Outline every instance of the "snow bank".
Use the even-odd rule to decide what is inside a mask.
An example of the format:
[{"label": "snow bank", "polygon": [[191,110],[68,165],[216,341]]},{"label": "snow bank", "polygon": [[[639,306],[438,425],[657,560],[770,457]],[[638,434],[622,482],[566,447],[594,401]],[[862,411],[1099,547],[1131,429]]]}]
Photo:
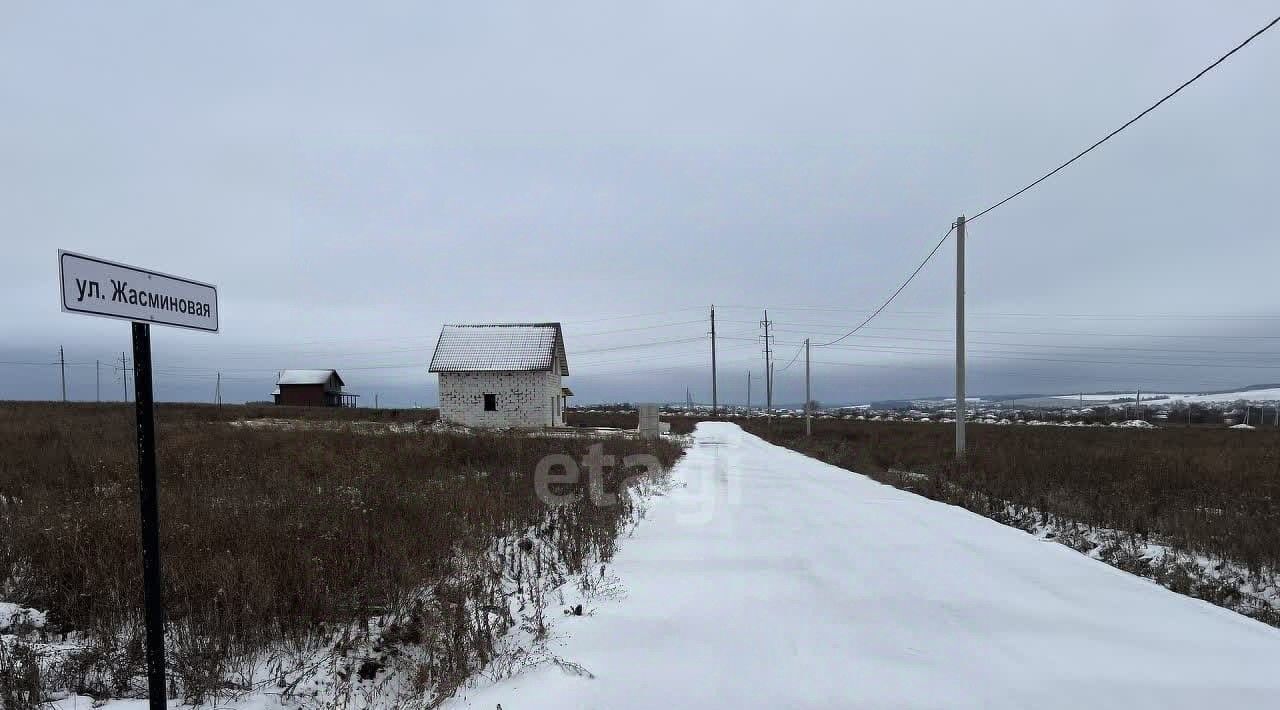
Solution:
[{"label": "snow bank", "polygon": [[447,705],[456,708],[777,708],[1062,708],[1103,707],[1182,708],[1271,706],[1280,693],[1280,630],[1173,592],[1065,548],[964,511],[901,491],[764,442],[729,423],[699,423],[693,448],[672,473],[681,486],[653,506],[610,566],[629,592],[626,599],[602,602],[586,615],[559,619],[557,654],[589,671],[589,676],[546,667],[474,689]]},{"label": "snow bank", "polygon": [[38,610],[20,606],[16,604],[7,602],[0,602],[0,634],[15,634],[27,630],[43,628],[47,621],[46,614]]},{"label": "snow bank", "polygon": [[1112,422],[1109,426],[1114,427],[1127,428],[1150,429],[1156,428],[1155,425],[1143,420],[1129,420],[1122,422]]}]

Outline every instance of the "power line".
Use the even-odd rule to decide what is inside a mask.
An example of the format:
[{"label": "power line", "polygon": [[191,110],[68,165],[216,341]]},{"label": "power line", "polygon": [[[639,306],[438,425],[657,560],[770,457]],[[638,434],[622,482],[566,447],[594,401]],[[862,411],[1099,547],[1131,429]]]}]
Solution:
[{"label": "power line", "polygon": [[796,352],[786,366],[775,372],[779,373],[784,372],[796,362],[800,353],[803,351],[804,345],[803,342],[799,347]]},{"label": "power line", "polygon": [[[1275,356],[1274,352],[1258,351],[1225,351],[1221,349],[1210,349],[1163,347],[1137,347],[1098,345],[1077,345],[1057,343],[1037,343],[970,340],[972,344],[1003,346],[1034,349],[1095,350],[1113,352],[1146,352],[1176,354],[1204,354],[1236,357],[1247,356]],[[951,343],[950,339],[861,334],[858,339],[870,339],[897,342],[907,341],[914,342]],[[800,334],[807,331],[778,329],[788,333]]]},{"label": "power line", "polygon": [[859,331],[891,304],[896,297],[905,289],[939,250],[956,227],[954,222],[949,229],[905,281],[891,294],[889,298],[876,309],[864,320],[857,326],[840,337],[826,343],[815,344],[815,347],[825,347],[838,343]]},{"label": "power line", "polygon": [[[1085,320],[1154,320],[1159,319],[1220,321],[1224,320],[1257,321],[1280,320],[1280,314],[1221,314],[1127,313],[1093,314],[1049,312],[1027,313],[1029,312],[1016,313],[985,311],[970,311],[968,315],[975,317],[992,318],[1039,318]],[[954,312],[950,310],[895,310],[888,313],[893,316],[914,317],[950,317]],[[811,306],[807,307],[793,306],[780,308],[770,308],[775,311],[807,310],[858,313],[869,313],[872,309]],[[746,323],[755,323],[756,321],[721,318],[723,322]],[[805,325],[797,321],[795,325]]]},{"label": "power line", "polygon": [[[1246,367],[1256,367],[1260,369],[1276,369],[1279,365],[1274,366],[1265,364],[1254,365],[1220,361],[1213,363],[1173,361],[1167,360],[1154,363],[1143,361],[1087,360],[1060,360],[1064,362],[1078,362],[1100,364],[1140,365],[1153,364],[1174,366],[1235,368]],[[860,345],[844,344],[835,347],[840,349],[881,353],[937,355],[946,354],[951,351],[933,348],[902,346],[896,347],[885,345],[866,344]],[[1003,356],[1007,359],[1043,359],[1041,358],[1015,357],[1019,355],[1028,355],[1024,352],[985,349],[974,352],[995,357]],[[978,344],[991,344],[1024,349],[1031,348],[1034,355],[1038,346],[987,342]],[[803,345],[803,341],[781,341],[785,345]],[[1124,347],[1108,351],[1125,352]],[[1062,346],[1063,349],[1070,349],[1075,346]],[[735,340],[748,340],[745,338],[731,338]],[[928,341],[932,342],[947,342],[945,341]],[[1055,346],[1045,346],[1050,349]],[[1174,354],[1178,351],[1168,351]],[[1069,356],[1073,353],[1063,353]],[[1057,353],[1047,352],[1051,355]]]},{"label": "power line", "polygon": [[698,310],[702,310],[703,306],[691,306],[682,308],[638,314],[612,316],[589,319],[577,320],[570,320],[560,321],[563,323],[590,323],[614,320],[620,320],[673,314]]},{"label": "power line", "polygon": [[705,319],[699,319],[695,320],[690,320],[632,327],[584,333],[575,333],[571,331],[567,331],[567,335],[574,337],[590,337],[595,336],[664,328],[705,323]]},{"label": "power line", "polygon": [[[1191,339],[1238,340],[1280,340],[1280,335],[1227,335],[1205,334],[1165,334],[1143,333],[1114,333],[1083,331],[1043,331],[971,329],[967,332],[989,334],[1012,335],[1025,335],[1043,337],[1087,336],[1094,337],[1136,338]],[[926,332],[953,333],[953,329],[941,328],[913,328],[878,326],[871,326],[865,330],[897,332]],[[792,333],[806,333],[815,328],[839,331],[848,326],[841,324],[811,324],[800,324],[807,326],[807,330],[780,329]]]},{"label": "power line", "polygon": [[588,354],[660,346],[664,345],[681,344],[697,342],[702,342],[706,340],[706,336],[700,335],[694,337],[671,339],[630,344],[576,351],[575,355]]},{"label": "power line", "polygon": [[[687,351],[689,352],[672,353],[613,359],[579,362],[575,367],[575,372],[582,373],[585,365],[588,373],[591,366],[621,364],[635,362],[662,361],[668,361],[679,358],[696,358],[703,357],[703,353],[696,351]],[[748,350],[756,350],[755,344],[720,349],[720,354],[742,352]],[[698,363],[690,363],[691,366]]]},{"label": "power line", "polygon": [[[1143,111],[1087,148],[1035,180],[996,203],[984,209],[965,221],[971,222],[1016,198],[1083,157],[1151,112],[1213,69],[1280,21],[1280,15],[1188,80]],[[948,230],[920,264],[890,296],[886,301],[868,315],[863,321],[840,337],[828,342],[817,344],[816,347],[827,347],[841,342],[859,331],[885,310],[914,279],[939,250],[956,227],[954,222]]]},{"label": "power line", "polygon": [[[1133,366],[1149,366],[1233,369],[1280,370],[1280,365],[1191,362],[1118,360],[1100,360],[1077,358],[1054,358],[1034,357],[1023,354],[981,350],[975,352],[989,358],[996,359],[1108,365]],[[938,355],[949,354],[947,350],[919,348],[892,348],[876,346],[844,346],[848,349],[877,353],[924,355]]]},{"label": "power line", "polygon": [[1023,194],[1083,157],[1135,123],[1196,81],[1264,33],[1280,22],[1280,15],[1267,24],[1189,79],[1129,120],[1068,160],[1018,190],[967,219],[966,222],[972,222]]}]

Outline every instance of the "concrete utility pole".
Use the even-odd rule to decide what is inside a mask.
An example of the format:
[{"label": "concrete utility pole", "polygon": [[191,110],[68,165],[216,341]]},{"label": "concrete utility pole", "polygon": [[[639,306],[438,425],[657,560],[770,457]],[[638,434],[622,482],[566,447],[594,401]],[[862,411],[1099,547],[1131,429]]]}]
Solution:
[{"label": "concrete utility pole", "polygon": [[218,371],[215,388],[214,402],[219,408],[221,405],[221,392],[220,385],[221,375]]},{"label": "concrete utility pole", "polygon": [[717,371],[716,370],[716,343],[715,314],[714,305],[712,305],[710,311],[711,335],[711,363],[712,385],[712,417],[716,416],[718,411]]},{"label": "concrete utility pole", "polygon": [[811,436],[811,398],[810,375],[810,338],[805,338],[805,355],[806,359],[805,368],[805,392],[806,396],[805,407],[806,418],[805,423],[806,436]]},{"label": "concrete utility pole", "polygon": [[60,356],[61,378],[62,401],[65,403],[67,400],[66,393],[65,370],[65,358],[64,349],[61,345],[59,349]]},{"label": "concrete utility pole", "polygon": [[966,448],[965,426],[966,412],[965,369],[965,218],[962,214],[956,221],[957,239],[956,282],[956,406],[955,454],[958,461],[964,459]]},{"label": "concrete utility pole", "polygon": [[766,414],[771,424],[772,405],[773,371],[771,357],[771,350],[769,329],[771,324],[768,318],[767,309],[764,312],[764,318],[761,322],[764,332],[766,395]]}]

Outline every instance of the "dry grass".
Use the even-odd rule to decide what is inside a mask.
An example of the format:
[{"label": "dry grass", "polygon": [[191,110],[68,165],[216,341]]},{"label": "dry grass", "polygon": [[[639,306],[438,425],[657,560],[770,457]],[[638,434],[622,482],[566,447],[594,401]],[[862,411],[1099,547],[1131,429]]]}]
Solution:
[{"label": "dry grass", "polygon": [[[351,431],[284,431],[230,427],[227,420],[258,416],[282,417],[280,408],[161,406],[157,411],[161,530],[168,621],[168,663],[179,693],[192,701],[242,689],[261,676],[265,651],[303,654],[331,648],[336,633],[345,638],[343,652],[360,646],[358,629],[380,618],[379,643],[419,646],[418,684],[442,696],[491,658],[495,642],[516,620],[476,610],[502,604],[507,568],[534,554],[540,574],[576,574],[593,560],[607,560],[631,512],[628,506],[596,507],[587,502],[549,509],[534,494],[533,473],[540,457],[561,452],[580,458],[592,441],[515,435],[466,435],[421,432],[381,437]],[[0,599],[50,611],[51,628],[74,632],[85,650],[46,670],[46,684],[97,696],[135,695],[140,688],[141,648],[137,491],[131,407],[9,403],[0,407]],[[662,441],[610,440],[607,451],[616,455],[648,451],[669,466],[679,449]],[[305,417],[353,417],[351,410],[313,409],[300,412]],[[425,413],[386,410],[380,420],[413,420]],[[616,487],[628,471],[608,471],[606,485]],[[510,548],[524,537],[537,538],[537,546]],[[520,588],[534,586],[521,571]]]},{"label": "dry grass", "polygon": [[[625,411],[596,411],[588,412],[571,408],[566,410],[566,425],[576,427],[604,427],[633,430],[638,427],[638,414],[635,410]],[[660,421],[671,423],[671,431],[675,434],[687,434],[692,432],[697,422],[707,419],[692,416],[661,414]]]}]

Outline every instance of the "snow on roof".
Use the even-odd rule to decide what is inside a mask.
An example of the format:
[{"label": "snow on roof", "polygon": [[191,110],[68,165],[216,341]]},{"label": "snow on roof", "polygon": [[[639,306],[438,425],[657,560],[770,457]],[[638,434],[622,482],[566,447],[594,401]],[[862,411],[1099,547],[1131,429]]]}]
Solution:
[{"label": "snow on roof", "polygon": [[554,362],[558,360],[562,374],[569,374],[560,323],[528,323],[524,324],[497,324],[445,325],[442,329],[428,372],[505,371],[520,370],[551,370]]},{"label": "snow on roof", "polygon": [[331,377],[335,377],[339,385],[345,384],[333,369],[291,369],[282,371],[276,385],[303,385],[326,384]]}]

